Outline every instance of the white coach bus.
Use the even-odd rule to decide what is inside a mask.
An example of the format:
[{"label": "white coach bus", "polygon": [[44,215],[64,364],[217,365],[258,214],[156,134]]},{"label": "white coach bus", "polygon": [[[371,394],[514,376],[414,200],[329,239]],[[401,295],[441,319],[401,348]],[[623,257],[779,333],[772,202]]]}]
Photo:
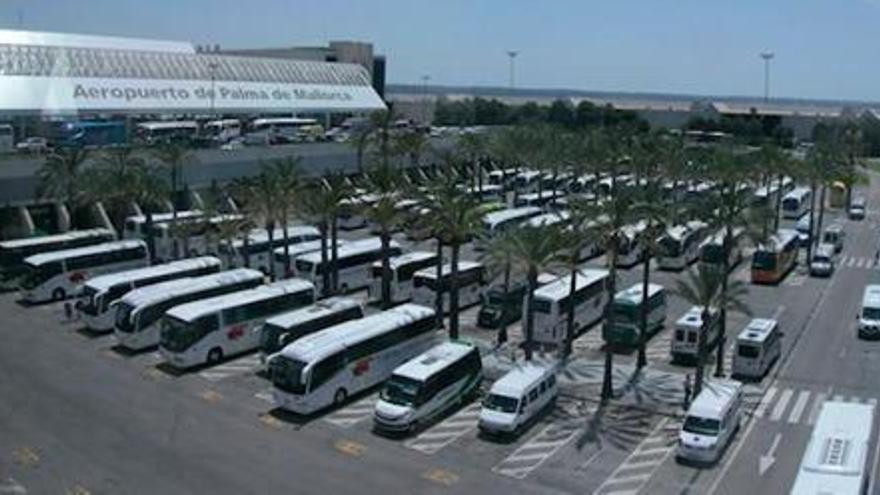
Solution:
[{"label": "white coach bus", "polygon": [[267,320],[261,331],[261,361],[265,363],[269,356],[279,351],[292,342],[300,338],[353,319],[358,319],[364,317],[364,307],[358,300],[346,297],[331,297],[320,301],[312,305],[273,317]]},{"label": "white coach bus", "polygon": [[[390,279],[391,297],[392,303],[404,302],[411,299],[413,294],[413,279],[416,272],[437,265],[437,253],[425,251],[412,251],[389,259],[391,275]],[[381,298],[382,276],[382,261],[377,261],[371,266],[372,280],[368,290],[368,300],[378,302]]]},{"label": "white coach bus", "polygon": [[[224,224],[241,221],[245,216],[239,214],[222,214],[206,218],[193,218],[159,223],[153,226],[155,257],[159,260],[169,260],[179,256],[188,257],[217,253],[218,249],[217,243]],[[177,252],[175,252],[175,244],[177,244]],[[175,226],[179,230],[175,233]]]},{"label": "white coach bus", "polygon": [[116,239],[116,235],[112,230],[103,228],[71,231],[65,233],[52,235],[14,239],[0,242],[0,280],[12,280],[23,273],[23,260],[29,256],[54,251],[88,246],[112,241]]},{"label": "white coach bus", "polygon": [[274,387],[273,398],[278,407],[301,414],[310,414],[326,407],[345,403],[348,397],[378,384],[387,379],[398,366],[431,347],[435,341],[437,326],[433,309],[413,304],[405,304],[380,313],[344,323],[294,341],[269,361],[269,373]]},{"label": "white coach bus", "polygon": [[[271,247],[268,233],[265,229],[254,229],[249,232],[247,246],[243,239],[235,239],[230,243],[222,240],[219,244],[219,254],[223,256],[225,262],[231,267],[242,267],[246,257],[249,257],[249,265],[268,275],[273,267],[273,253],[278,249],[283,255],[285,242],[284,233],[282,228],[273,229]],[[320,233],[318,229],[312,226],[302,225],[288,226],[287,242],[289,246],[320,240]]]},{"label": "white coach bus", "polygon": [[24,300],[30,302],[38,302],[50,300],[61,300],[75,293],[87,279],[102,274],[149,266],[149,255],[145,242],[137,240],[123,240],[79,248],[57,251],[35,255],[25,259],[25,273],[20,282]]},{"label": "white coach bus", "polygon": [[99,276],[89,280],[84,284],[77,307],[78,312],[88,328],[96,332],[112,331],[114,322],[114,313],[112,303],[133,289],[171,280],[212,274],[220,271],[221,263],[219,259],[214,257],[202,257],[181,260],[174,262]]},{"label": "white coach bus", "polygon": [[264,278],[261,272],[248,269],[236,269],[198,277],[173,280],[136,289],[126,294],[116,305],[114,328],[114,335],[119,345],[132,350],[141,350],[159,345],[161,319],[168,309],[191,302],[254,288],[263,284]]},{"label": "white coach bus", "polygon": [[707,233],[707,224],[700,221],[692,221],[682,225],[671,226],[660,239],[657,259],[659,267],[665,270],[682,270],[699,259],[700,251],[700,246]]},{"label": "white coach bus", "polygon": [[822,405],[819,414],[790,493],[792,495],[832,494],[839,495],[868,495],[871,473],[867,464],[874,416],[874,405],[836,401],[825,401]]},{"label": "white coach bus", "polygon": [[227,294],[174,307],[164,315],[160,336],[160,350],[168,363],[175,367],[183,369],[206,363],[213,364],[228,356],[255,350],[260,345],[260,329],[265,321],[272,316],[312,304],[315,297],[314,285],[301,279],[289,279],[235,293]]},{"label": "white coach bus", "polygon": [[[147,220],[146,215],[134,215],[126,218],[123,230],[123,238],[142,239],[146,239],[146,224]],[[173,221],[175,213],[167,212],[157,213],[152,214],[151,222],[154,227],[160,224]],[[199,218],[205,214],[199,210],[182,210],[177,212],[177,220],[183,220]]]},{"label": "white coach bus", "polygon": [[[540,343],[561,344],[564,340],[567,328],[566,324],[567,312],[573,303],[575,308],[574,320],[575,338],[590,324],[600,319],[608,301],[607,287],[610,282],[609,271],[602,269],[580,269],[577,274],[574,294],[570,292],[571,276],[567,274],[554,281],[535,290],[534,297],[534,330],[533,339]],[[522,320],[524,326],[528,315],[528,305],[524,303]]]},{"label": "white coach bus", "polygon": [[[337,253],[337,265],[339,273],[338,287],[344,293],[350,290],[366,287],[370,284],[372,263],[381,260],[383,252],[380,238],[373,237],[355,241],[348,242],[338,248]],[[323,276],[324,270],[328,270],[332,261],[328,255],[327,264],[322,263],[320,251],[314,251],[295,258],[295,276],[313,282],[320,293],[323,288]],[[398,256],[403,253],[399,244],[391,239],[388,251],[388,257]]]},{"label": "white coach bus", "polygon": [[[295,260],[302,255],[315,252],[320,256],[321,246],[320,240],[314,240],[288,246],[286,254],[283,247],[275,249],[273,253],[273,270],[275,274],[288,278],[293,276],[295,272]],[[327,255],[329,261],[332,255],[330,240],[328,238],[327,243]],[[337,246],[338,248],[350,242],[342,239],[337,239]],[[287,265],[286,260],[290,259],[289,270],[286,270]]]},{"label": "white coach bus", "polygon": [[[413,292],[412,299],[414,303],[434,307],[438,291],[443,295],[442,306],[444,314],[450,311],[451,269],[451,264],[447,263],[441,267],[441,279],[438,284],[436,267],[425,268],[415,273],[413,277]],[[487,287],[487,282],[485,270],[485,266],[481,263],[469,261],[459,261],[458,268],[459,309],[466,308],[480,302]]]},{"label": "white coach bus", "polygon": [[811,189],[806,187],[798,187],[786,194],[782,200],[782,204],[783,218],[788,219],[798,219],[810,210],[812,194]]}]

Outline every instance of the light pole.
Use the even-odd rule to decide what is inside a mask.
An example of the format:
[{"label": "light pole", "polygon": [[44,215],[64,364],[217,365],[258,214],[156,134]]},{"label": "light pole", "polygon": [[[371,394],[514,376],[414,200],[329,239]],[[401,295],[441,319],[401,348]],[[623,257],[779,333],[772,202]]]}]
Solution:
[{"label": "light pole", "polygon": [[210,70],[211,83],[210,106],[210,113],[213,119],[215,116],[215,72],[218,66],[216,62],[210,62],[208,66]]},{"label": "light pole", "polygon": [[429,75],[424,75],[420,77],[422,81],[423,105],[423,124],[427,125],[428,123],[429,106],[428,91],[428,84],[431,78]]},{"label": "light pole", "polygon": [[509,59],[509,85],[510,89],[514,89],[515,61],[516,56],[519,54],[519,51],[512,50],[506,52]]},{"label": "light pole", "polygon": [[760,57],[764,60],[764,103],[769,103],[769,88],[770,66],[770,62],[774,57],[774,53],[768,50],[766,50],[760,53]]}]

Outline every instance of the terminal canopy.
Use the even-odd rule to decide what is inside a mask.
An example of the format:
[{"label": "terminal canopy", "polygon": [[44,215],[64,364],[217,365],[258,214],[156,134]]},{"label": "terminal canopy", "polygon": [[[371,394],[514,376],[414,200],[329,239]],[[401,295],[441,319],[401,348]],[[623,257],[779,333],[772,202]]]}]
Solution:
[{"label": "terminal canopy", "polygon": [[384,104],[371,85],[369,72],[360,65],[350,64],[205,54],[186,49],[188,44],[118,38],[0,30],[0,112],[72,113],[77,112],[195,113],[213,111],[226,113],[356,111],[384,109]]}]

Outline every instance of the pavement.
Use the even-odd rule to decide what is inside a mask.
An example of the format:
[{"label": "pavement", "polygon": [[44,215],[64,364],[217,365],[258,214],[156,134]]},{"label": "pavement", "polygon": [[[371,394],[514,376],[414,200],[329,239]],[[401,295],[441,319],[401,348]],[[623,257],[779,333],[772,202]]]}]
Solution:
[{"label": "pavement", "polygon": [[[857,340],[854,320],[865,284],[880,281],[880,268],[873,264],[880,214],[872,210],[862,223],[841,219],[848,236],[834,276],[817,280],[796,269],[778,286],[750,286],[746,298],[755,316],[778,318],[783,332],[782,357],[762,381],[746,384],[744,425],[718,464],[704,469],[681,465],[674,460],[675,443],[681,423],[682,383],[694,369],[669,362],[671,324],[688,309],[678,297],[669,297],[666,326],[647,344],[648,366],[637,372],[634,353],[614,353],[614,399],[603,405],[598,401],[603,369],[603,344],[598,326],[589,327],[575,342],[575,352],[558,375],[561,393],[557,406],[542,416],[519,437],[505,443],[483,439],[476,430],[479,402],[467,403],[407,439],[389,439],[372,433],[371,415],[378,391],[369,389],[340,408],[308,418],[293,417],[271,408],[268,382],[255,373],[259,361],[251,354],[189,373],[168,373],[154,351],[131,355],[118,352],[112,338],[90,335],[66,320],[58,304],[28,307],[17,304],[13,294],[0,295],[0,398],[0,493],[358,493],[380,490],[407,493],[591,493],[603,494],[784,493],[791,487],[822,400],[833,398],[875,405],[880,396],[875,379],[880,368],[880,343]],[[511,345],[494,349],[494,332],[475,327],[476,306],[462,313],[462,335],[482,346],[487,388],[493,379],[524,359],[515,345],[522,336],[517,324],[510,328]],[[652,281],[669,287],[683,274],[652,270]],[[620,272],[619,288],[639,282],[641,266]],[[728,321],[729,336],[737,334],[750,318],[732,313]],[[867,463],[877,480],[877,424]],[[873,176],[868,205],[880,205],[878,178]],[[431,242],[413,244],[399,236],[406,249],[431,249]],[[748,280],[747,262],[735,269],[734,278]],[[553,364],[555,354],[537,353],[535,360]],[[725,374],[730,372],[732,341],[725,351]],[[477,259],[477,253],[466,246],[462,259]],[[344,233],[347,237],[365,237],[364,230]],[[602,266],[601,258],[587,261],[588,266]]]}]

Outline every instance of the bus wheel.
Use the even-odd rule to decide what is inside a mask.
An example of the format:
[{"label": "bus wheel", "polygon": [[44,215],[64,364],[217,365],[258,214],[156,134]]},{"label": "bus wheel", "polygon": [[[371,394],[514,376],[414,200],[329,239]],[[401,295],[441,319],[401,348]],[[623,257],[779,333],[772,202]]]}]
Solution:
[{"label": "bus wheel", "polygon": [[209,351],[207,358],[207,364],[213,364],[217,363],[221,360],[223,356],[223,351],[219,348],[214,348]]},{"label": "bus wheel", "polygon": [[337,390],[334,396],[334,405],[338,406],[343,404],[347,398],[347,391],[343,388],[339,388],[341,389]]},{"label": "bus wheel", "polygon": [[62,288],[56,288],[52,293],[52,297],[54,301],[60,301],[66,298],[66,291]]}]

